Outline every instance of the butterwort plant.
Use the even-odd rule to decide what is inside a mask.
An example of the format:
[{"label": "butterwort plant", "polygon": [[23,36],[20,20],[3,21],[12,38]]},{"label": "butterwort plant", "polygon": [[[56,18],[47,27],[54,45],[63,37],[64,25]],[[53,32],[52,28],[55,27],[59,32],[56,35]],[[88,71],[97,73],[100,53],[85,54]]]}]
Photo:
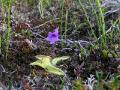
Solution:
[{"label": "butterwort plant", "polygon": [[58,27],[54,29],[54,32],[49,32],[47,38],[45,38],[46,40],[50,42],[50,44],[54,44],[55,42],[59,41],[59,31],[58,33],[59,28]]},{"label": "butterwort plant", "polygon": [[[64,71],[63,71],[57,67],[56,67],[58,62],[68,59],[69,59],[69,56],[65,56],[53,58],[49,56],[43,55],[37,55],[36,57],[37,61],[34,62],[29,65],[34,65],[32,66],[36,65],[41,67],[45,69],[45,71],[48,71],[46,72],[54,74],[59,75],[65,75]],[[58,30],[59,28],[58,27],[54,29],[54,32],[49,32],[47,38],[44,38],[48,41],[49,41],[52,47],[52,50],[54,50],[54,43],[58,41],[59,41],[59,34]]]}]

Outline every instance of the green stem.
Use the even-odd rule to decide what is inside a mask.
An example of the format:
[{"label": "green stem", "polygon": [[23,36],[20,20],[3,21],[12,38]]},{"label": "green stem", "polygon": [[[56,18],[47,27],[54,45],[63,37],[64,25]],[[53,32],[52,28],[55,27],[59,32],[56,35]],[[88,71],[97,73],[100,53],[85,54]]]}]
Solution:
[{"label": "green stem", "polygon": [[87,21],[90,26],[91,31],[93,36],[94,36],[95,39],[97,39],[97,38],[92,27],[91,23],[89,19],[89,16],[88,16],[86,11],[83,5],[82,4],[81,0],[78,0],[79,3],[82,8],[82,10],[83,10]]},{"label": "green stem", "polygon": [[100,0],[96,0],[96,3],[98,7],[99,13],[99,19],[102,32],[102,36],[101,41],[102,46],[105,47],[106,45],[106,39],[105,35],[106,35],[105,29],[105,25],[104,16],[101,5]]}]

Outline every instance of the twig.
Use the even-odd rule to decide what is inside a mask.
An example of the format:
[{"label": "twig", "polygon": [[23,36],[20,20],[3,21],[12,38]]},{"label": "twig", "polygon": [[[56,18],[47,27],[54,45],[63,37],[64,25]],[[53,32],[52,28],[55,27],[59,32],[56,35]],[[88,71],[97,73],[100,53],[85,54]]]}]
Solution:
[{"label": "twig", "polygon": [[59,18],[56,18],[53,20],[46,21],[46,22],[35,27],[31,28],[31,30],[36,29],[47,24],[48,23],[49,23],[55,20],[59,20]]}]

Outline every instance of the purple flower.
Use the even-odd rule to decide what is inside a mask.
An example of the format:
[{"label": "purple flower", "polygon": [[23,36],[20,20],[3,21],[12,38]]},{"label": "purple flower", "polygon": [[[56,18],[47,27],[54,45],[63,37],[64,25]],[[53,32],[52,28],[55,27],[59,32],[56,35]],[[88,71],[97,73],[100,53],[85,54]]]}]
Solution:
[{"label": "purple flower", "polygon": [[58,29],[60,28],[56,28],[55,30],[54,28],[54,32],[49,32],[47,38],[45,39],[51,43],[49,44],[53,44],[58,41],[59,41],[59,36],[58,38],[59,34],[58,36]]}]

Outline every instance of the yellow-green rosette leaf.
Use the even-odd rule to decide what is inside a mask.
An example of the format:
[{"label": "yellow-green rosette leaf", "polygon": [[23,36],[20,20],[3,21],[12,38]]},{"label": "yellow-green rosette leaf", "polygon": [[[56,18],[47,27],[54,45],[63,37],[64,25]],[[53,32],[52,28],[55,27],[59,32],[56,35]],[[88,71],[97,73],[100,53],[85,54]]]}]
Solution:
[{"label": "yellow-green rosette leaf", "polygon": [[51,62],[54,66],[55,65],[61,61],[69,59],[69,56],[63,56],[61,57],[57,57],[51,60]]},{"label": "yellow-green rosette leaf", "polygon": [[45,68],[49,65],[51,65],[51,61],[50,63],[51,59],[51,57],[42,55],[39,55],[35,57],[38,59],[38,60],[30,64],[31,65],[35,65],[39,66],[43,68]]},{"label": "yellow-green rosette leaf", "polygon": [[39,66],[43,68],[45,68],[41,62],[39,61],[41,60],[38,60],[29,64],[33,66],[35,65]]},{"label": "yellow-green rosette leaf", "polygon": [[47,68],[45,70],[50,73],[52,73],[58,75],[65,75],[65,73],[60,69],[52,65],[51,65],[47,66]]},{"label": "yellow-green rosette leaf", "polygon": [[52,73],[58,75],[64,75],[65,74],[64,71],[63,71],[60,69],[56,67],[56,64],[61,61],[64,60],[68,59],[70,57],[68,56],[58,57],[53,59],[49,56],[41,55],[37,55],[37,57],[36,55],[37,61],[34,62],[29,65],[34,65],[32,66],[36,65],[41,67],[44,68],[47,72]]},{"label": "yellow-green rosette leaf", "polygon": [[52,58],[50,56],[42,55],[36,55],[35,57],[40,60],[45,59],[47,58],[51,60]]}]

